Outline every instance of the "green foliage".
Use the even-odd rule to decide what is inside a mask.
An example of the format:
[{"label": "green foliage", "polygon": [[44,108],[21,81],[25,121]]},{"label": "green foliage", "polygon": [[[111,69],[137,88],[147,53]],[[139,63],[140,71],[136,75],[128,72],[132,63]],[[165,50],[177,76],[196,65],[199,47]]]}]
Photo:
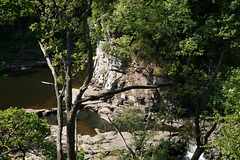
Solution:
[{"label": "green foliage", "polygon": [[85,160],[85,158],[84,158],[85,156],[85,152],[83,148],[82,147],[78,153],[77,151],[77,160]]},{"label": "green foliage", "polygon": [[229,78],[224,84],[223,88],[220,93],[222,93],[224,98],[222,99],[225,110],[224,114],[216,113],[215,118],[216,121],[220,123],[220,130],[219,137],[217,137],[213,144],[213,146],[217,148],[224,156],[225,158],[230,159],[238,159],[240,156],[240,125],[239,127],[240,119],[240,100],[239,102],[240,96],[240,69],[238,68],[232,70],[232,74]]},{"label": "green foliage", "polygon": [[149,127],[153,125],[154,124],[149,124],[149,126],[145,126],[148,125],[144,122],[145,118],[146,115],[145,110],[140,109],[136,109],[131,107],[130,108],[126,108],[121,112],[119,112],[114,121],[114,122],[118,127],[119,128],[128,132],[131,133],[133,142],[132,143],[133,148],[134,146],[134,150],[138,151],[141,153],[137,153],[140,155],[145,149],[147,143],[146,142],[151,138],[152,138],[154,131],[148,131],[146,127]]},{"label": "green foliage", "polygon": [[21,17],[27,16],[34,13],[34,10],[32,4],[32,0],[1,0],[0,7],[0,26],[6,24],[13,24],[15,20],[16,20]]},{"label": "green foliage", "polygon": [[111,49],[110,50],[111,44],[109,42],[105,42],[102,46],[101,50],[102,48],[102,52],[103,51],[107,53],[109,53]]},{"label": "green foliage", "polygon": [[120,0],[115,3],[113,12],[110,12],[108,17],[105,21],[107,26],[106,29],[110,31],[114,35],[116,35],[113,44],[115,45],[114,52],[116,54],[121,58],[122,57],[130,58],[131,53],[135,53],[141,58],[147,59],[148,60],[155,61],[160,57],[157,55],[171,51],[170,52],[174,51],[176,48],[179,40],[178,36],[187,30],[189,26],[194,25],[190,18],[190,14],[186,1],[149,1],[147,2],[142,0],[138,1]]},{"label": "green foliage", "polygon": [[45,138],[50,134],[50,129],[47,124],[46,121],[39,119],[37,115],[32,113],[27,113],[24,109],[10,108],[0,112],[0,146],[1,158],[5,158],[9,157],[13,158],[16,156],[20,156],[24,157],[26,152],[34,148],[34,153],[41,152],[48,157],[50,157],[55,153],[51,153],[53,148],[47,141]]},{"label": "green foliage", "polygon": [[13,25],[7,25],[0,26],[1,30],[0,35],[0,61],[4,61],[7,62],[21,58],[22,55],[26,50],[33,51],[31,54],[34,54],[31,56],[38,56],[39,47],[37,46],[37,42],[36,35],[29,29],[29,25],[34,21],[34,16],[30,16],[26,18],[19,18],[17,22],[13,23]]},{"label": "green foliage", "polygon": [[[126,108],[121,112],[119,112],[114,121],[116,125],[124,131],[128,131],[131,135],[133,140],[131,145],[133,148],[138,159],[147,160],[155,160],[159,159],[168,160],[172,160],[177,159],[176,156],[181,154],[185,150],[184,146],[180,143],[175,142],[175,140],[166,140],[160,139],[158,140],[152,139],[156,132],[153,130],[160,128],[158,123],[157,125],[157,116],[156,119],[146,122],[146,117],[148,114],[145,110],[133,108],[129,107],[131,108]],[[111,153],[117,155],[120,159],[124,159],[126,160],[131,159],[131,154],[125,151],[119,150],[115,150]],[[174,118],[173,116],[171,117],[167,117],[166,121],[170,123],[172,123],[168,121],[172,121]],[[153,141],[154,145],[150,145],[149,141]],[[179,110],[179,113],[183,112]],[[160,118],[164,118],[161,115]]]},{"label": "green foliage", "polygon": [[131,107],[127,108],[124,108],[123,111],[119,112],[116,117],[114,121],[118,127],[131,133],[132,134],[134,134],[135,131],[140,131],[144,130],[145,125],[144,123],[144,119],[146,115],[146,114],[145,110],[141,109],[138,109]]},{"label": "green foliage", "polygon": [[180,144],[181,143],[177,143],[174,141],[170,141],[170,142],[167,140],[162,139],[158,140],[155,140],[156,143],[158,143],[154,146],[150,146],[147,150],[143,159],[146,160],[156,160],[160,159],[165,160],[175,160],[177,159],[176,155],[178,154],[176,153],[183,153],[185,149],[184,150],[184,145]]},{"label": "green foliage", "polygon": [[[58,81],[61,85],[65,83],[64,63],[67,59],[67,53],[71,54],[71,62],[72,75],[76,75],[76,73],[85,69],[85,63],[88,55],[88,51],[84,37],[84,29],[82,21],[83,18],[81,12],[83,8],[87,6],[87,2],[77,1],[74,0],[66,2],[65,0],[62,0],[54,2],[50,0],[46,0],[42,1],[35,0],[34,2],[38,12],[36,13],[40,16],[40,21],[32,24],[30,28],[36,33],[41,40],[41,43],[43,43],[47,53],[52,61],[52,64],[57,71]],[[91,17],[86,21],[88,21],[90,36],[92,37],[91,41],[93,48],[95,48],[98,40],[101,39],[101,36],[97,35],[94,27],[94,23]]]}]

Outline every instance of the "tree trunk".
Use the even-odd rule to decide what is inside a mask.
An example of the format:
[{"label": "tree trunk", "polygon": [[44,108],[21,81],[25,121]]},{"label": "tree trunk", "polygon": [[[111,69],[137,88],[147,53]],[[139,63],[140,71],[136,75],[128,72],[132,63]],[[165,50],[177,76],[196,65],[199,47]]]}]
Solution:
[{"label": "tree trunk", "polygon": [[68,30],[70,31],[67,31],[67,60],[65,62],[65,73],[66,89],[65,100],[67,112],[71,110],[72,106],[72,63],[71,56],[73,52],[72,37],[72,31]]},{"label": "tree trunk", "polygon": [[[57,99],[57,119],[58,123],[57,138],[57,143],[56,141],[57,149],[57,160],[63,160],[62,141],[61,143],[62,137],[63,120],[63,116],[62,103],[63,98],[62,94],[59,93],[59,89],[57,79],[57,75],[55,71],[53,66],[44,46],[40,41],[39,43],[40,47],[46,60],[49,67],[52,73],[52,75],[54,79],[54,84],[55,92]],[[64,88],[63,87],[62,92],[64,91]]]},{"label": "tree trunk", "polygon": [[73,51],[72,50],[72,34],[71,30],[68,30],[67,33],[67,59],[65,62],[65,74],[66,86],[65,101],[67,113],[67,150],[68,160],[76,160],[75,147],[75,121],[76,113],[73,112],[72,103],[72,67],[71,56]]},{"label": "tree trunk", "polygon": [[76,114],[71,113],[73,112],[68,112],[70,113],[67,113],[67,150],[68,160],[76,160],[75,145],[75,135],[74,137],[75,129],[74,131],[75,127],[75,118]]},{"label": "tree trunk", "polygon": [[198,146],[194,153],[194,154],[191,159],[192,160],[198,160],[201,155],[204,151],[204,148],[202,148]]},{"label": "tree trunk", "polygon": [[58,96],[60,97],[57,97],[57,119],[58,123],[57,138],[57,159],[59,160],[63,160],[63,155],[62,144],[61,139],[62,141],[62,135],[63,121],[63,117],[62,113],[63,115],[62,104],[62,96]]},{"label": "tree trunk", "polygon": [[77,134],[78,128],[78,123],[77,125],[78,119],[76,114],[75,123],[75,151],[77,156],[78,148],[78,132]]}]

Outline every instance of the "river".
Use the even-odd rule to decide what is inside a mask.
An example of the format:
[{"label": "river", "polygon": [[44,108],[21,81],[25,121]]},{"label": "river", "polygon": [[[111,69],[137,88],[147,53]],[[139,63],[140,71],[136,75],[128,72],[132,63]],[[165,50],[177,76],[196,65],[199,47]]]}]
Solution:
[{"label": "river", "polygon": [[[7,78],[0,81],[0,111],[11,107],[38,109],[50,109],[56,107],[56,101],[54,87],[55,86],[43,84],[42,81],[47,82],[53,82],[53,79],[50,70],[46,68],[37,68],[39,69],[34,69],[19,71],[9,71],[7,74]],[[85,73],[81,71],[73,81],[73,88],[79,88],[82,84],[85,77]]]},{"label": "river", "polygon": [[7,73],[8,77],[0,81],[0,109],[2,110],[6,109],[10,107],[26,108],[39,109],[48,109],[52,108],[56,106],[56,101],[54,93],[54,87],[50,85],[46,85],[40,82],[42,81],[53,82],[49,69],[30,69],[32,70],[14,71],[10,71]]},{"label": "river", "polygon": [[[56,101],[54,87],[55,86],[43,84],[42,81],[47,82],[53,82],[53,79],[50,70],[45,68],[34,69],[19,71],[9,71],[6,78],[0,81],[0,110],[4,110],[10,107],[15,107],[29,109],[50,109],[56,107]],[[101,119],[97,113],[84,110],[82,110],[79,115],[78,128],[79,128],[78,133],[83,135],[87,134],[93,136],[97,134],[94,128],[99,128],[104,130],[108,129],[106,127],[102,127],[106,122]],[[85,77],[85,71],[77,75],[73,82],[73,88],[79,88],[82,84]],[[55,126],[57,122],[56,120],[56,116],[51,116],[53,117],[47,117],[51,122]]]}]

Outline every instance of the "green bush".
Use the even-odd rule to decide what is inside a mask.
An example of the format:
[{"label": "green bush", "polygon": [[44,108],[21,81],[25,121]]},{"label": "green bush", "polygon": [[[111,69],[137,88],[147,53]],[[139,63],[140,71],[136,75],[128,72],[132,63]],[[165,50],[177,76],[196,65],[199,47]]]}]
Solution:
[{"label": "green bush", "polygon": [[102,46],[101,50],[102,48],[102,52],[103,51],[107,53],[109,53],[111,45],[109,42],[105,42]]},{"label": "green bush", "polygon": [[27,152],[31,152],[36,155],[41,155],[38,153],[41,153],[48,157],[48,159],[52,159],[54,147],[47,142],[46,138],[50,133],[50,129],[47,124],[45,120],[39,119],[37,115],[32,113],[27,113],[24,109],[10,108],[0,112],[0,159],[8,159],[20,157],[24,158],[26,153]]},{"label": "green bush", "polygon": [[218,136],[216,137],[212,146],[216,148],[217,150],[223,154],[223,158],[230,159],[239,159],[240,155],[240,103],[239,98],[240,100],[240,68],[232,69],[232,73],[227,80],[223,83],[223,87],[221,91],[223,98],[220,100],[225,110],[223,114],[219,112],[216,113],[215,118],[216,122],[218,122],[220,127]]},{"label": "green bush", "polygon": [[[117,127],[121,129],[130,133],[131,133],[132,138],[132,142],[130,145],[135,153],[136,157],[138,157],[138,159],[145,160],[159,160],[157,159],[166,160],[176,160],[178,155],[182,155],[185,150],[186,152],[186,149],[184,145],[180,140],[177,142],[173,139],[169,140],[159,139],[158,140],[154,139],[154,134],[156,134],[155,129],[159,128],[159,125],[156,120],[152,121],[147,124],[146,123],[146,117],[148,114],[146,110],[129,107],[128,108],[124,108],[123,111],[119,112],[116,116],[114,121]],[[114,153],[115,154],[121,159],[128,160],[132,159],[132,157],[130,153],[126,151],[121,151],[115,150]],[[156,145],[151,145],[149,142],[154,140],[155,144]]]}]

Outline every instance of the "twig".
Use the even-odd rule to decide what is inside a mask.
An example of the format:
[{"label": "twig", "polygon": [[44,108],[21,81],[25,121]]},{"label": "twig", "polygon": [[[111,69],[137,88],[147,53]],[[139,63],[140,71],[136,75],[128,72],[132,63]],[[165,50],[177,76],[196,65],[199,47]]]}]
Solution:
[{"label": "twig", "polygon": [[41,81],[42,84],[51,85],[55,85],[53,83],[49,82]]}]

